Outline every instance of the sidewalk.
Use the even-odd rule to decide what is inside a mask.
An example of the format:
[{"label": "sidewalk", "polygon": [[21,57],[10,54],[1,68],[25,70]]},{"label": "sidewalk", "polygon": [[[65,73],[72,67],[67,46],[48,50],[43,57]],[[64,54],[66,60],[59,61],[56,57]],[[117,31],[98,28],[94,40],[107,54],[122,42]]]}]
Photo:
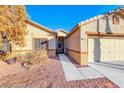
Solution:
[{"label": "sidewalk", "polygon": [[64,73],[67,81],[77,80],[86,79],[84,77],[78,70],[71,62],[64,54],[59,54],[60,61],[61,61]]},{"label": "sidewalk", "polygon": [[105,77],[102,75],[101,74],[90,67],[85,67],[79,68],[77,69],[71,62],[64,54],[59,54],[60,62],[61,60],[62,65],[66,80],[68,81],[77,80],[87,79],[100,78]]}]

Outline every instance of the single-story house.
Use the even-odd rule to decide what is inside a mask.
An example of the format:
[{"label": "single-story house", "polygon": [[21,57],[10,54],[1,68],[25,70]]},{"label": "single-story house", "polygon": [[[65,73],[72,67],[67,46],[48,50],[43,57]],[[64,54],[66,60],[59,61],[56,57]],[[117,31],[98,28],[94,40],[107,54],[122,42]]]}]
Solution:
[{"label": "single-story house", "polygon": [[[69,55],[71,57],[78,63],[81,65],[87,65],[88,62],[108,62],[113,61],[111,62],[118,61],[124,61],[124,15],[124,10],[123,8],[119,8],[112,11],[110,11],[107,13],[100,15],[94,17],[86,20],[79,23],[68,33],[62,29],[57,29],[59,30],[54,31],[39,24],[30,20],[26,20],[28,34],[25,39],[26,43],[25,47],[21,48],[22,47],[14,46],[12,44],[12,52],[21,53],[19,52],[23,53],[37,51],[41,50],[43,48],[47,50],[50,57],[56,56],[56,54],[61,53],[65,53]],[[0,49],[2,49],[1,46]]]},{"label": "single-story house", "polygon": [[53,57],[57,55],[56,54],[60,52],[64,53],[64,38],[67,34],[64,30],[60,29],[59,29],[56,31],[54,31],[37,23],[30,20],[26,20],[28,34],[25,38],[26,44],[23,48],[16,46],[12,46],[12,52],[19,53],[23,53],[37,51],[38,49],[38,51],[42,49],[42,48],[47,50],[48,52],[49,57]]},{"label": "single-story house", "polygon": [[51,56],[55,56],[56,54],[56,40],[57,34],[50,29],[43,26],[30,20],[26,20],[28,34],[27,35],[25,38],[26,39],[25,42],[26,40],[25,44],[26,44],[23,48],[16,46],[12,46],[12,52],[20,52],[18,53],[22,52],[20,53],[25,52],[23,53],[27,52],[31,52],[37,50],[35,51],[40,50],[43,48],[47,50],[50,57]]},{"label": "single-story house", "polygon": [[88,62],[108,62],[120,61],[124,61],[124,23],[124,10],[123,8],[119,8],[112,11],[110,11],[107,13],[100,15],[94,17],[86,20],[77,24],[67,35],[65,38],[66,46],[66,53],[71,57],[78,63],[82,65],[87,65]]}]

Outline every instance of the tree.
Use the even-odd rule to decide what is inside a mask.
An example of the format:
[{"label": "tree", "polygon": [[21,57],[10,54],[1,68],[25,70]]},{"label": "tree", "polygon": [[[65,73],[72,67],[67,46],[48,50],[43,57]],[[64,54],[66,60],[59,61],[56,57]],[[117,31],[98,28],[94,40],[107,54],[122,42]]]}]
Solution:
[{"label": "tree", "polygon": [[10,44],[14,44],[19,46],[22,47],[25,45],[25,37],[27,33],[26,29],[26,25],[25,20],[27,19],[27,15],[26,11],[25,6],[19,5],[16,6],[12,5],[6,5],[2,6],[1,4],[0,9],[0,39],[1,37],[0,42],[3,42],[5,51],[6,51],[7,43],[8,41]]}]

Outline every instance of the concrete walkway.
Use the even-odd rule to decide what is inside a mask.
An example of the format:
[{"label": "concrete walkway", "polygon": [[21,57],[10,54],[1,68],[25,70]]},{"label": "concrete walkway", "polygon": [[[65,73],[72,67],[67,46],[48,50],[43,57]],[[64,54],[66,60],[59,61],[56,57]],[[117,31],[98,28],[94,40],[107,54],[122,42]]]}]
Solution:
[{"label": "concrete walkway", "polygon": [[81,67],[83,68],[78,68],[81,73],[85,76],[85,79],[90,79],[99,78],[103,78],[104,76],[95,70],[90,67]]},{"label": "concrete walkway", "polygon": [[71,62],[64,54],[59,54],[60,61],[61,61],[64,72],[65,76],[67,81],[77,80],[86,79],[84,77],[78,70]]},{"label": "concrete walkway", "polygon": [[68,81],[77,80],[87,79],[100,78],[105,76],[102,75],[101,74],[90,67],[76,68],[68,58],[63,54],[59,54],[60,62],[61,60],[62,65],[66,80]]},{"label": "concrete walkway", "polygon": [[91,63],[88,65],[98,71],[106,77],[117,85],[122,88],[124,88],[124,70],[119,69],[105,66],[100,65]]}]

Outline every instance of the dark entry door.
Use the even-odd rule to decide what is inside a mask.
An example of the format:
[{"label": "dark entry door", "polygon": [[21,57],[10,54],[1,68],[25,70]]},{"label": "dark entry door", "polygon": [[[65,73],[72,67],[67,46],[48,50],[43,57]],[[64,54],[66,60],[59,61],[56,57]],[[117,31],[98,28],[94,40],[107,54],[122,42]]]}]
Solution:
[{"label": "dark entry door", "polygon": [[60,40],[59,39],[57,46],[57,53],[64,53],[64,41]]}]

